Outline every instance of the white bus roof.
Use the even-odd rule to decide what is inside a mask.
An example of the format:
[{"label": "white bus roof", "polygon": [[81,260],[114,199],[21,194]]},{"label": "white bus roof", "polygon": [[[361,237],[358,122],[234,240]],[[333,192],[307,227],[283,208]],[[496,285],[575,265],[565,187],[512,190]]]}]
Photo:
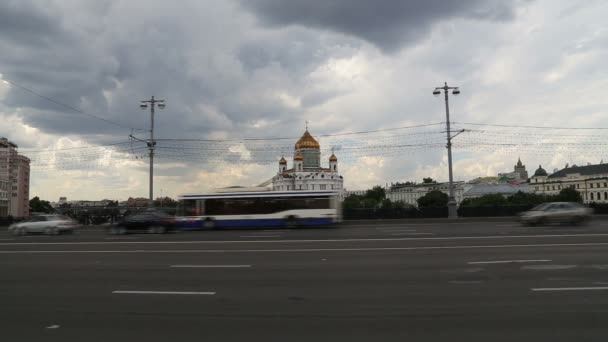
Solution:
[{"label": "white bus roof", "polygon": [[339,194],[333,191],[325,191],[321,190],[319,191],[290,191],[286,192],[276,191],[250,192],[238,192],[216,193],[192,193],[179,195],[177,198],[181,200],[186,199],[202,199],[225,198],[239,198],[272,197],[304,197],[316,195],[319,196],[331,196]]}]

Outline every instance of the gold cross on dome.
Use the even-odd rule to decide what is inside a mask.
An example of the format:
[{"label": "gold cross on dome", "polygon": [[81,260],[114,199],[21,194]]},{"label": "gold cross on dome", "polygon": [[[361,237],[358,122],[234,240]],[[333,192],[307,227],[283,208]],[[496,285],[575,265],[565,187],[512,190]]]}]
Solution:
[{"label": "gold cross on dome", "polygon": [[306,130],[308,130],[308,126],[309,122],[307,119],[305,122],[305,126]]}]

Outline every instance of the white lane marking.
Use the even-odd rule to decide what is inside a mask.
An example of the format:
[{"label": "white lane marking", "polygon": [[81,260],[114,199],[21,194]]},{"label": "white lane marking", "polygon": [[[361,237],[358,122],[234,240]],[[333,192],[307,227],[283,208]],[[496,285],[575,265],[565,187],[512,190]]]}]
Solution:
[{"label": "white lane marking", "polygon": [[429,233],[417,232],[414,232],[410,233],[392,233],[389,235],[396,236],[409,236],[426,235],[434,235],[434,233]]},{"label": "white lane marking", "polygon": [[559,270],[572,269],[578,267],[578,265],[528,265],[520,267],[523,270]]},{"label": "white lane marking", "polygon": [[252,266],[250,265],[172,265],[169,267],[174,268],[249,268]]},{"label": "white lane marking", "polygon": [[577,291],[598,290],[608,290],[608,287],[604,286],[605,287],[572,287],[552,288],[531,288],[532,291]]},{"label": "white lane marking", "polygon": [[238,237],[242,238],[271,238],[280,237],[280,235],[243,235]]},{"label": "white lane marking", "polygon": [[104,238],[104,240],[133,240],[137,238],[134,237],[108,237]]},{"label": "white lane marking", "polygon": [[485,261],[476,261],[468,262],[468,264],[492,264],[511,263],[518,263],[539,262],[550,262],[553,260],[545,259],[537,259],[535,260],[505,260]]},{"label": "white lane marking", "polygon": [[46,329],[56,329],[60,327],[59,325],[50,325],[52,326],[47,326]]},{"label": "white lane marking", "polygon": [[175,291],[112,291],[113,294],[149,294],[170,295],[214,295],[217,293],[215,292],[205,292]]},{"label": "white lane marking", "polygon": [[[491,239],[550,238],[581,237],[608,237],[608,233],[597,233],[593,234],[558,234],[536,235],[505,235],[449,237],[431,237],[409,238],[363,238],[341,239],[327,239],[323,240],[319,239],[285,240],[251,240],[247,241],[241,240],[198,240],[176,241],[102,241],[80,242],[28,242],[0,243],[0,246],[33,245],[99,245],[122,244],[222,244],[231,243],[235,244],[242,243],[305,243],[328,242],[372,242],[395,241],[404,241],[449,240],[476,240]],[[255,237],[263,237],[261,236],[252,236]]]},{"label": "white lane marking", "polygon": [[269,249],[214,249],[206,250],[202,249],[192,250],[24,250],[0,251],[0,254],[36,254],[69,253],[167,253],[246,253],[269,252],[319,252],[334,251],[338,252],[365,251],[394,251],[425,250],[458,249],[511,248],[565,247],[600,246],[608,246],[608,242],[603,243],[562,243],[540,244],[495,245],[469,245],[447,246],[431,246],[409,247],[381,247],[359,248],[317,248]]},{"label": "white lane marking", "polygon": [[400,232],[415,232],[418,230],[412,229],[382,229],[379,231],[383,233]]},{"label": "white lane marking", "polygon": [[475,280],[470,281],[466,281],[462,280],[463,281],[458,280],[454,280],[452,281],[448,281],[448,283],[455,284],[478,284],[482,282],[480,281],[473,281]]}]

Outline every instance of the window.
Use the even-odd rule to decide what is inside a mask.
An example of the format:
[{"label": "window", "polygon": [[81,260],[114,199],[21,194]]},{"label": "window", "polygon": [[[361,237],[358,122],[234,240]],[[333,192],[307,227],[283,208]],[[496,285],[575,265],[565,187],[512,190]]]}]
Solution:
[{"label": "window", "polygon": [[604,187],[608,187],[608,183],[606,182],[602,183],[604,184]]},{"label": "window", "polygon": [[594,200],[594,194],[592,191],[590,194],[590,199],[593,200]]},{"label": "window", "polygon": [[608,200],[608,192],[604,192],[604,200]]},{"label": "window", "polygon": [[320,186],[320,190],[326,190],[326,185],[325,184],[321,184]]},{"label": "window", "polygon": [[588,184],[590,185],[590,188],[593,188],[593,183]]},{"label": "window", "polygon": [[580,184],[576,184],[576,188],[579,189],[580,189]]},{"label": "window", "polygon": [[555,186],[553,184],[552,189],[552,190],[556,190]]},{"label": "window", "polygon": [[299,185],[299,190],[302,190],[302,185]]},{"label": "window", "polygon": [[597,183],[597,188],[600,188],[601,187],[600,183]]},{"label": "window", "polygon": [[538,190],[538,186],[535,186],[535,190]]}]

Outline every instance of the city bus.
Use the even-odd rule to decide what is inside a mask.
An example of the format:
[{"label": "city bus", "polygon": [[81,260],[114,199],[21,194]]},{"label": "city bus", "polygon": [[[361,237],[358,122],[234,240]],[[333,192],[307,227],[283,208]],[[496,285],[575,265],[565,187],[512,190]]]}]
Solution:
[{"label": "city bus", "polygon": [[339,222],[341,218],[340,201],[337,193],[330,191],[292,191],[288,192],[272,191],[246,191],[242,191],[190,194],[183,194],[178,197],[178,207],[176,215],[176,226],[185,229],[208,229],[232,227],[285,227],[289,228],[311,226],[331,225]]}]

